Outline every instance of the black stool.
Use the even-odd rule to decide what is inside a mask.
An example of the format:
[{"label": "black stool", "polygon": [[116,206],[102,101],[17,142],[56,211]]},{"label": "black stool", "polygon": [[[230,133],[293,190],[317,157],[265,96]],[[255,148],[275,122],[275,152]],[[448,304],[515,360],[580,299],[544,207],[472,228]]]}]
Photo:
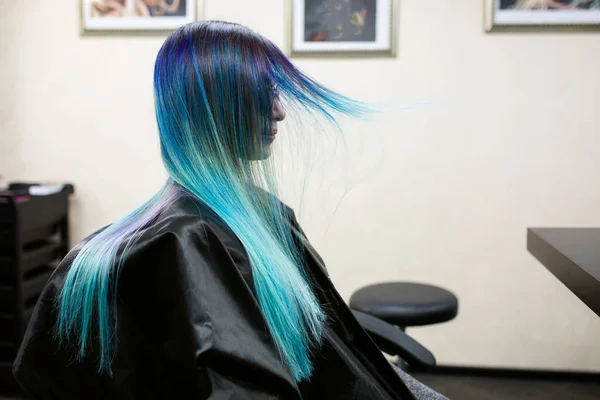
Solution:
[{"label": "black stool", "polygon": [[[406,327],[427,325],[449,321],[458,314],[458,300],[456,296],[447,290],[431,285],[406,282],[387,282],[364,287],[355,292],[351,297],[349,305],[351,309],[376,317],[398,327],[404,331]],[[406,361],[400,356],[395,364],[402,369],[407,369]],[[422,371],[427,369],[427,365],[415,365],[414,371]]]},{"label": "black stool", "polygon": [[351,309],[372,315],[402,329],[412,326],[419,326],[445,322],[454,318],[458,312],[458,300],[456,296],[447,290],[431,285],[406,282],[389,282],[367,286],[358,290],[352,295],[349,305]]}]

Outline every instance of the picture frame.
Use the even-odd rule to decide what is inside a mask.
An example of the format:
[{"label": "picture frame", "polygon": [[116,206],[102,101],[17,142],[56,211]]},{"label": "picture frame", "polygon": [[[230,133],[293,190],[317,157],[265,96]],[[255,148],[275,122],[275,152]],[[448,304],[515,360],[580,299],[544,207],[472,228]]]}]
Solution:
[{"label": "picture frame", "polygon": [[398,6],[399,0],[288,0],[287,52],[288,56],[297,57],[373,56],[396,57]]},{"label": "picture frame", "polygon": [[81,18],[81,32],[84,36],[88,34],[133,33],[160,33],[169,32],[183,25],[203,18],[203,0],[80,0]]},{"label": "picture frame", "polygon": [[600,30],[600,0],[485,0],[485,28],[487,32],[507,30],[531,29],[550,30]]}]

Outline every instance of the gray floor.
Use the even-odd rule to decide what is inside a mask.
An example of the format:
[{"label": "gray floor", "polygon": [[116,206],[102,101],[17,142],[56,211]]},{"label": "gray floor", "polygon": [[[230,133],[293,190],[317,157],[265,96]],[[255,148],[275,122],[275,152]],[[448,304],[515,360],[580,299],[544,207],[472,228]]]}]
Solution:
[{"label": "gray floor", "polygon": [[553,381],[526,379],[458,376],[459,375],[413,374],[418,380],[453,400],[544,400],[600,400],[600,383],[588,382]]},{"label": "gray floor", "polygon": [[[544,380],[466,376],[450,375],[439,375],[432,373],[422,374],[412,373],[418,380],[452,400],[600,400],[600,383],[590,382],[551,381]],[[24,400],[18,397],[0,397],[0,400]]]}]

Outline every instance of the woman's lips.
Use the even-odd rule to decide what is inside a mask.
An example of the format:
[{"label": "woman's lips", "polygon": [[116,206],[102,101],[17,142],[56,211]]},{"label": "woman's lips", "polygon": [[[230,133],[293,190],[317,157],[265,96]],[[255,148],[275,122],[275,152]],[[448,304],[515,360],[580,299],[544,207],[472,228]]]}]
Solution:
[{"label": "woman's lips", "polygon": [[269,134],[266,136],[267,140],[271,142],[275,140],[277,133],[277,131],[274,131],[270,134]]}]

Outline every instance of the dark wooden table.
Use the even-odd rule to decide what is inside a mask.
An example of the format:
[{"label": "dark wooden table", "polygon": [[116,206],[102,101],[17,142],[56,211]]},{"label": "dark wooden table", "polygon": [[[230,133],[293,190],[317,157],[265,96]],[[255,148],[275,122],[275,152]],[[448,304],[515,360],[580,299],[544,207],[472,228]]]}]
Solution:
[{"label": "dark wooden table", "polygon": [[580,299],[600,317],[600,228],[529,228],[527,234],[527,249],[538,260]]}]

